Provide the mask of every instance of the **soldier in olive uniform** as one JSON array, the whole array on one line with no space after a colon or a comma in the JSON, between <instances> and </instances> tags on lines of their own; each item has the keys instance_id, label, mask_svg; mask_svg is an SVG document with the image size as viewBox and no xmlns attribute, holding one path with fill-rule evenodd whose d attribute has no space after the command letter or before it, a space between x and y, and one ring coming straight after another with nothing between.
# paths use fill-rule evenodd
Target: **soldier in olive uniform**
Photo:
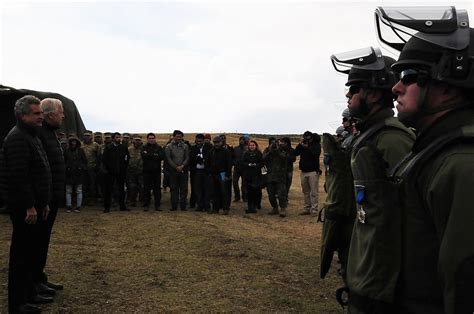
<instances>
[{"instance_id":1,"label":"soldier in olive uniform","mask_svg":"<svg viewBox=\"0 0 474 314\"><path fill-rule=\"evenodd\" d=\"M394 37L381 32L377 33L383 41L401 52L398 60L392 68L400 74L400 81L392 88L397 97L397 106L400 120L405 124L416 129L418 135L411 152L394 170L392 181L397 187L397 200L401 207L401 262L395 301L395 311L402 313L474 313L474 275L474 212L473 208L474 164L474 29L470 28L466 10L457 10L453 7L438 7L434 8L377 8L376 13L378 23L389 23L392 31L397 34L408 29L413 36L403 45L392 41ZM423 17L419 12L429 12L430 16Z\"/></svg>"},{"instance_id":2,"label":"soldier in olive uniform","mask_svg":"<svg viewBox=\"0 0 474 314\"><path fill-rule=\"evenodd\" d=\"M287 179L287 175L288 161L290 157L287 151L283 148L284 144L281 143L281 140L275 140L263 151L263 160L267 168L266 182L269 199L272 209L268 214L273 215L280 215L281 217L285 217L287 213L287 206L288 202L286 185Z\"/></svg>"},{"instance_id":3,"label":"soldier in olive uniform","mask_svg":"<svg viewBox=\"0 0 474 314\"><path fill-rule=\"evenodd\" d=\"M102 153L105 148L105 146L112 144L112 132L105 132L104 135L104 139L102 149Z\"/></svg>"},{"instance_id":4,"label":"soldier in olive uniform","mask_svg":"<svg viewBox=\"0 0 474 314\"><path fill-rule=\"evenodd\" d=\"M94 202L97 196L97 183L96 181L98 162L100 154L100 145L92 140L92 132L88 130L83 133L83 142L82 149L86 155L87 163L87 167L84 174L84 184L85 198L87 198L88 202Z\"/></svg>"},{"instance_id":5,"label":"soldier in olive uniform","mask_svg":"<svg viewBox=\"0 0 474 314\"><path fill-rule=\"evenodd\" d=\"M340 293L347 290L347 265L350 241L356 213L355 200L353 192L354 188L350 159L351 155L351 143L347 141L344 147L344 138L340 137L338 141L332 134L324 133L322 139L324 154L325 177L326 179L324 187L327 193L326 199L324 205L324 212L323 231L321 245L321 262L320 273L321 279L325 277L330 268L334 253L337 251L338 258L341 265L340 274L344 280L345 287L338 289L338 299ZM342 116L349 115L346 108ZM341 126L342 130L344 130L344 126ZM338 302L343 302L339 298Z\"/></svg>"},{"instance_id":6,"label":"soldier in olive uniform","mask_svg":"<svg viewBox=\"0 0 474 314\"><path fill-rule=\"evenodd\" d=\"M123 132L122 141L122 145L127 146L125 147L130 148L131 144L131 134L126 132L124 134Z\"/></svg>"},{"instance_id":7,"label":"soldier in olive uniform","mask_svg":"<svg viewBox=\"0 0 474 314\"><path fill-rule=\"evenodd\" d=\"M127 187L127 200L130 206L137 207L137 199L138 197L142 203L143 201L143 164L141 155L143 143L140 136L137 135L133 137L133 141L132 145L129 149L130 159L127 171L126 185Z\"/></svg>"},{"instance_id":8,"label":"soldier in olive uniform","mask_svg":"<svg viewBox=\"0 0 474 314\"><path fill-rule=\"evenodd\" d=\"M100 145L104 144L103 143L102 132L94 132L94 142Z\"/></svg>"},{"instance_id":9,"label":"soldier in olive uniform","mask_svg":"<svg viewBox=\"0 0 474 314\"><path fill-rule=\"evenodd\" d=\"M397 80L397 75L389 68L395 61L391 58L383 56L378 48L370 47L338 55L332 55L331 59L336 70L349 75L346 86L350 88L346 95L351 116L357 119L357 124L360 134L352 146L351 167L354 180L357 214L352 234L347 265L347 283L349 290L349 312L354 313L386 313L390 308L393 301L397 276L399 272L400 250L399 236L400 232L399 218L400 210L386 196L390 188L387 179L390 172L394 167L410 150L414 140L414 134L393 116L393 95L391 89Z\"/></svg>"}]
</instances>

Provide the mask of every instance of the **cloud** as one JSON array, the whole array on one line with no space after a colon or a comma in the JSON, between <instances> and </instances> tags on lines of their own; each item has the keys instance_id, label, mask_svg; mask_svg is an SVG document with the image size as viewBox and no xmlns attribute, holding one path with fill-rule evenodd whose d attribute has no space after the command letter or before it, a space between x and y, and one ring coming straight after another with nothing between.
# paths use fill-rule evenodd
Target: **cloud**
<instances>
[{"instance_id":1,"label":"cloud","mask_svg":"<svg viewBox=\"0 0 474 314\"><path fill-rule=\"evenodd\" d=\"M334 71L328 58L331 54L377 44L373 23L374 3L330 2L276 2L212 3L197 1L190 3L160 2L136 2L33 3L9 4L3 15L1 81L5 84L17 87L59 92L73 99L79 107L88 128L105 131L117 129L135 132L166 132L178 128L186 132L206 130L260 133L298 133L306 129L320 132L333 130L333 122L339 120L344 102L344 78Z\"/></svg>"}]
</instances>

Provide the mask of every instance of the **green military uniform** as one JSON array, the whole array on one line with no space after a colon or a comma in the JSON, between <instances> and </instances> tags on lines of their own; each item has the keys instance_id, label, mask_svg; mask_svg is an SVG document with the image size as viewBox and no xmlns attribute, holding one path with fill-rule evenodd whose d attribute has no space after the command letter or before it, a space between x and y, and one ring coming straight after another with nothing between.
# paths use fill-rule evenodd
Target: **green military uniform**
<instances>
[{"instance_id":1,"label":"green military uniform","mask_svg":"<svg viewBox=\"0 0 474 314\"><path fill-rule=\"evenodd\" d=\"M361 134L354 143L351 161L357 207L357 217L354 225L349 252L347 275L347 281L350 292L351 304L363 312L369 312L365 309L374 306L382 306L393 301L398 276L400 269L400 208L395 204L396 194L394 187L388 180L389 173L402 158L409 153L415 138L414 134L393 116L393 111L389 108L385 108L369 118L364 124L360 126ZM350 312L358 312L354 309Z\"/></svg>"},{"instance_id":2,"label":"green military uniform","mask_svg":"<svg viewBox=\"0 0 474 314\"><path fill-rule=\"evenodd\" d=\"M129 149L130 159L129 164L127 170L127 176L126 180L127 192L128 201L131 206L136 206L137 199L138 195L142 202L143 196L143 163L141 155L142 147L143 146L135 147L135 145L131 145L128 149Z\"/></svg>"},{"instance_id":3,"label":"green military uniform","mask_svg":"<svg viewBox=\"0 0 474 314\"><path fill-rule=\"evenodd\" d=\"M439 313L443 307L447 313L461 313L462 306L456 307L456 301L472 299L474 276L472 271L474 264L474 218L473 203L474 171L474 109L466 109L450 113L418 138L413 148L413 153L395 170L394 181L400 186L400 201L403 209L402 232L402 247L401 274L398 285L397 302L403 312L430 313ZM446 137L445 144L439 140Z\"/></svg>"},{"instance_id":4,"label":"green military uniform","mask_svg":"<svg viewBox=\"0 0 474 314\"><path fill-rule=\"evenodd\" d=\"M84 190L85 190L87 198L95 198L97 195L97 173L99 162L98 164L100 153L100 145L93 141L89 143L84 142L81 147L83 150L87 159L87 168L85 172L86 175L84 184L85 186ZM83 136L88 136L92 137L92 132L86 131Z\"/></svg>"},{"instance_id":5,"label":"green military uniform","mask_svg":"<svg viewBox=\"0 0 474 314\"><path fill-rule=\"evenodd\" d=\"M341 264L341 274L345 283L346 281L347 263L349 247L354 221L356 214L352 173L350 165L350 159L351 147L342 148L341 143L337 141L333 135L324 132L322 139L322 143L324 152L325 178L325 189L327 193L326 199L324 205L324 219L321 246L321 261L320 274L321 278L325 277L330 268L334 252L337 251L339 260Z\"/></svg>"},{"instance_id":6,"label":"green military uniform","mask_svg":"<svg viewBox=\"0 0 474 314\"><path fill-rule=\"evenodd\" d=\"M467 10L457 10L453 7L403 8L392 9L378 7L376 13L379 39L400 52L399 60L391 67L400 74L400 80L392 90L397 96L400 121L416 129L418 135L411 152L393 171L392 182L397 188L398 202L401 208L401 269L397 284L395 303L397 311L403 313L474 313L474 217L474 161L474 29L470 28ZM379 25L388 22L390 32L397 33L400 29L413 36L401 45L381 31Z\"/></svg>"},{"instance_id":7,"label":"green military uniform","mask_svg":"<svg viewBox=\"0 0 474 314\"><path fill-rule=\"evenodd\" d=\"M334 67L337 71L348 74L347 87L348 107L352 118L357 120L356 128L361 132L354 141L351 154L351 168L354 181L354 191L357 213L351 237L347 266L347 285L349 289L349 313L388 313L392 308L398 276L400 272L401 249L400 244L400 209L396 202L397 197L396 190L388 178L391 170L410 150L415 138L414 134L394 117L392 88L400 77L390 68L395 60L382 54L379 48L370 47L331 56Z\"/></svg>"},{"instance_id":8,"label":"green military uniform","mask_svg":"<svg viewBox=\"0 0 474 314\"><path fill-rule=\"evenodd\" d=\"M272 209L271 214L279 214L282 216L286 216L286 210L288 203L287 190L286 188L289 153L286 151L277 147L274 148L268 147L263 151L263 160L267 168L268 172L266 176L266 182L269 199Z\"/></svg>"},{"instance_id":9,"label":"green military uniform","mask_svg":"<svg viewBox=\"0 0 474 314\"><path fill-rule=\"evenodd\" d=\"M92 143L83 143L82 145L82 149L83 149L85 154L88 162L87 167L88 165L88 169L95 169L98 165L98 160L100 153L101 149L100 145L95 142L90 142Z\"/></svg>"}]
</instances>

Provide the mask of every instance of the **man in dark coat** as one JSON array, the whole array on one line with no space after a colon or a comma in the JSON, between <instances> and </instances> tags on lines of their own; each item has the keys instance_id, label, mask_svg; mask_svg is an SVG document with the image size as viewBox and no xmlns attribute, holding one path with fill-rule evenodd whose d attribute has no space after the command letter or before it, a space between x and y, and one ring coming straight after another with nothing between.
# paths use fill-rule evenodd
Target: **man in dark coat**
<instances>
[{"instance_id":1,"label":"man in dark coat","mask_svg":"<svg viewBox=\"0 0 474 314\"><path fill-rule=\"evenodd\" d=\"M124 211L128 210L125 205L125 184L126 172L130 158L128 148L121 144L121 134L117 132L113 134L112 141L110 145L105 146L102 158L102 162L105 170L104 183L104 212L106 213L110 212L112 192L114 184L117 186L120 210Z\"/></svg>"},{"instance_id":2,"label":"man in dark coat","mask_svg":"<svg viewBox=\"0 0 474 314\"><path fill-rule=\"evenodd\" d=\"M213 146L204 143L204 134L197 134L195 138L195 145L191 147L190 154L190 172L194 179L191 182L197 207L195 211L202 211L209 210L210 206L210 201L212 189L212 183L209 175L209 171L206 167L209 151Z\"/></svg>"},{"instance_id":3,"label":"man in dark coat","mask_svg":"<svg viewBox=\"0 0 474 314\"><path fill-rule=\"evenodd\" d=\"M213 185L212 208L212 213L218 213L221 208L223 212L226 216L229 212L230 206L231 173L232 169L232 159L230 151L223 146L223 142L221 137L217 136L213 139L214 145L209 154L209 167L212 178Z\"/></svg>"},{"instance_id":4,"label":"man in dark coat","mask_svg":"<svg viewBox=\"0 0 474 314\"><path fill-rule=\"evenodd\" d=\"M64 118L64 112L62 103L59 99L51 98L42 99L40 106L43 112L44 118L42 126L39 130L39 136L46 152L51 170L52 180L51 200L49 204L50 211L47 221L43 225L43 229L39 240L41 244L41 258L33 278L36 283L38 292L45 292L54 296L54 289L62 290L62 285L48 282L48 278L44 271L47 259L48 251L52 229L56 218L59 206L63 203L64 197L65 175L65 167L62 148L57 138L56 132L60 127Z\"/></svg>"},{"instance_id":5,"label":"man in dark coat","mask_svg":"<svg viewBox=\"0 0 474 314\"><path fill-rule=\"evenodd\" d=\"M19 99L15 104L14 111L17 119L17 123L6 136L3 147L4 159L3 170L6 174L7 190L7 202L10 212L13 228L10 252L8 290L9 313L14 313L31 311L39 313L40 309L26 302L28 301L40 301L37 295L34 300L28 299L34 296L33 289L33 273L38 262L38 254L40 226L48 216L51 187L51 172L46 153L40 140L37 135L43 121L43 114L40 107L40 100L34 96L28 95Z\"/></svg>"},{"instance_id":6,"label":"man in dark coat","mask_svg":"<svg viewBox=\"0 0 474 314\"><path fill-rule=\"evenodd\" d=\"M160 211L161 201L161 162L164 158L164 150L156 141L156 137L154 133L147 133L147 144L142 147L141 155L143 163L143 178L144 186L143 193L144 191L143 202L144 210L147 211L151 200L151 190L153 190L155 206L155 210Z\"/></svg>"},{"instance_id":7,"label":"man in dark coat","mask_svg":"<svg viewBox=\"0 0 474 314\"><path fill-rule=\"evenodd\" d=\"M243 155L248 149L248 137L242 135L239 139L239 145L233 149L233 166L234 164L232 180L234 192L234 201L237 202L241 199L242 194L242 199L245 203L247 200L247 193L245 184L245 180L243 180L243 176L242 159ZM242 178L241 184L241 188L239 188L239 178Z\"/></svg>"}]
</instances>

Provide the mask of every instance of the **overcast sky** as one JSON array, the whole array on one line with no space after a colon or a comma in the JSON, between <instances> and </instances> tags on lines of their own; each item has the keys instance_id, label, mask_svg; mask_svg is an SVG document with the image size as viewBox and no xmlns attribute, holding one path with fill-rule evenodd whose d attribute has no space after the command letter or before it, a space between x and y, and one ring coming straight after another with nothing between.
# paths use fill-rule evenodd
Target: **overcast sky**
<instances>
[{"instance_id":1,"label":"overcast sky","mask_svg":"<svg viewBox=\"0 0 474 314\"><path fill-rule=\"evenodd\" d=\"M472 28L474 21L472 1L365 1L361 2L315 1L294 2L286 1L212 1L162 1L132 2L100 1L76 2L56 1L48 2L3 0L0 4L1 15L0 34L0 83L8 86L60 93L74 100L87 128L100 131L167 132L178 129L188 132L301 133L307 130L321 132L334 131L345 106L344 87L345 77L334 71L329 59L331 54L378 44L375 34L373 13L376 6L425 5L450 5L469 10Z\"/></svg>"}]
</instances>

